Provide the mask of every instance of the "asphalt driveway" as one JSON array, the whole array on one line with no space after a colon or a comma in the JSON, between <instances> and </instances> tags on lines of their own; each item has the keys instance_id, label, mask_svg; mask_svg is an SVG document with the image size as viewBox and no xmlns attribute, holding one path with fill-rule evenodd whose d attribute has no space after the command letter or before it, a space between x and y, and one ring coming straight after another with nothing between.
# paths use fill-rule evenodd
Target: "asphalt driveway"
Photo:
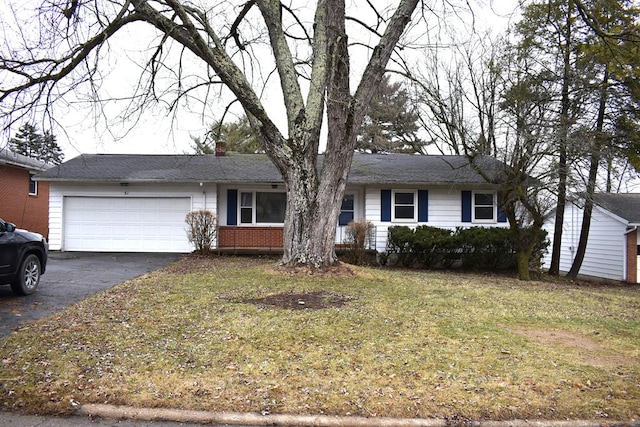
<instances>
[{"instance_id":1,"label":"asphalt driveway","mask_svg":"<svg viewBox=\"0 0 640 427\"><path fill-rule=\"evenodd\" d=\"M180 258L181 254L148 253L91 253L69 252L51 252L45 273L41 278L38 290L34 294L24 297L14 296L9 286L0 286L0 337L7 335L25 323L53 314L76 302L121 283L149 272L159 269Z\"/></svg>"}]
</instances>

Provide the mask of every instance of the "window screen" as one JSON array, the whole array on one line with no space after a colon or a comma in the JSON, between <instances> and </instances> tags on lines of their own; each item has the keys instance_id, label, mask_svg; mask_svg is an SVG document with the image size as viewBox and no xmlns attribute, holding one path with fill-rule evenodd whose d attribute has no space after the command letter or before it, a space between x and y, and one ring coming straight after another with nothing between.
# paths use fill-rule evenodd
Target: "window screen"
<instances>
[{"instance_id":1,"label":"window screen","mask_svg":"<svg viewBox=\"0 0 640 427\"><path fill-rule=\"evenodd\" d=\"M494 220L494 193L474 193L474 210L475 220Z\"/></svg>"},{"instance_id":2,"label":"window screen","mask_svg":"<svg viewBox=\"0 0 640 427\"><path fill-rule=\"evenodd\" d=\"M394 192L394 209L395 219L415 219L415 209L414 192Z\"/></svg>"}]
</instances>

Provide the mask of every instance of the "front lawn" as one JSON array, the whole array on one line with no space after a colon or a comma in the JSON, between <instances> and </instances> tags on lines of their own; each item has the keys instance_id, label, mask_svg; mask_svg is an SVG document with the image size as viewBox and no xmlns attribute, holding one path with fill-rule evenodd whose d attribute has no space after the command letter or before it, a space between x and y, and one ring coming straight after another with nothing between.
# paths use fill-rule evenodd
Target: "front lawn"
<instances>
[{"instance_id":1,"label":"front lawn","mask_svg":"<svg viewBox=\"0 0 640 427\"><path fill-rule=\"evenodd\" d=\"M354 275L336 274L320 277L274 271L275 260L251 258L200 258L189 256L161 271L149 274L89 299L0 340L0 409L39 413L69 413L76 404L103 403L151 407L289 414L315 414L466 419L589 419L628 420L640 418L640 287L540 281L522 282L503 276L478 275L352 267Z\"/></svg>"}]
</instances>

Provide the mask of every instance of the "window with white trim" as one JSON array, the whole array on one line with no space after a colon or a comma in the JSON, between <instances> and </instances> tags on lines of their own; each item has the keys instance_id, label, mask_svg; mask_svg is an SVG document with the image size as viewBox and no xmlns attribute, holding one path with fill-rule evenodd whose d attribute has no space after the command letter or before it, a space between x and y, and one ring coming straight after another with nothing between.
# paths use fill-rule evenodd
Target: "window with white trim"
<instances>
[{"instance_id":1,"label":"window with white trim","mask_svg":"<svg viewBox=\"0 0 640 427\"><path fill-rule=\"evenodd\" d=\"M36 181L33 179L35 174L30 173L29 176L29 195L37 195L37 181Z\"/></svg>"},{"instance_id":2,"label":"window with white trim","mask_svg":"<svg viewBox=\"0 0 640 427\"><path fill-rule=\"evenodd\" d=\"M240 224L284 224L286 206L286 193L282 192L240 192L239 202L240 220Z\"/></svg>"},{"instance_id":3,"label":"window with white trim","mask_svg":"<svg viewBox=\"0 0 640 427\"><path fill-rule=\"evenodd\" d=\"M254 192L240 192L240 224L251 224L254 222L253 215L254 208L253 206Z\"/></svg>"},{"instance_id":4,"label":"window with white trim","mask_svg":"<svg viewBox=\"0 0 640 427\"><path fill-rule=\"evenodd\" d=\"M416 191L393 191L392 203L393 221L405 221L409 222L413 221L417 221L416 208Z\"/></svg>"},{"instance_id":5,"label":"window with white trim","mask_svg":"<svg viewBox=\"0 0 640 427\"><path fill-rule=\"evenodd\" d=\"M473 222L496 222L497 209L495 192L473 192Z\"/></svg>"}]
</instances>

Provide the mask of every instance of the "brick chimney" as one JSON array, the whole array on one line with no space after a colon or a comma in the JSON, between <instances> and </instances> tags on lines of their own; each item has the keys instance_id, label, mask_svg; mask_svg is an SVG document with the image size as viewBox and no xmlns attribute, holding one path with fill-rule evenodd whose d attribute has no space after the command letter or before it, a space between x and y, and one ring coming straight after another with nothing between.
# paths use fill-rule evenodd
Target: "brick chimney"
<instances>
[{"instance_id":1,"label":"brick chimney","mask_svg":"<svg viewBox=\"0 0 640 427\"><path fill-rule=\"evenodd\" d=\"M217 143L216 141L215 152L215 156L218 157L222 157L226 155L226 143L223 141L218 141Z\"/></svg>"}]
</instances>

